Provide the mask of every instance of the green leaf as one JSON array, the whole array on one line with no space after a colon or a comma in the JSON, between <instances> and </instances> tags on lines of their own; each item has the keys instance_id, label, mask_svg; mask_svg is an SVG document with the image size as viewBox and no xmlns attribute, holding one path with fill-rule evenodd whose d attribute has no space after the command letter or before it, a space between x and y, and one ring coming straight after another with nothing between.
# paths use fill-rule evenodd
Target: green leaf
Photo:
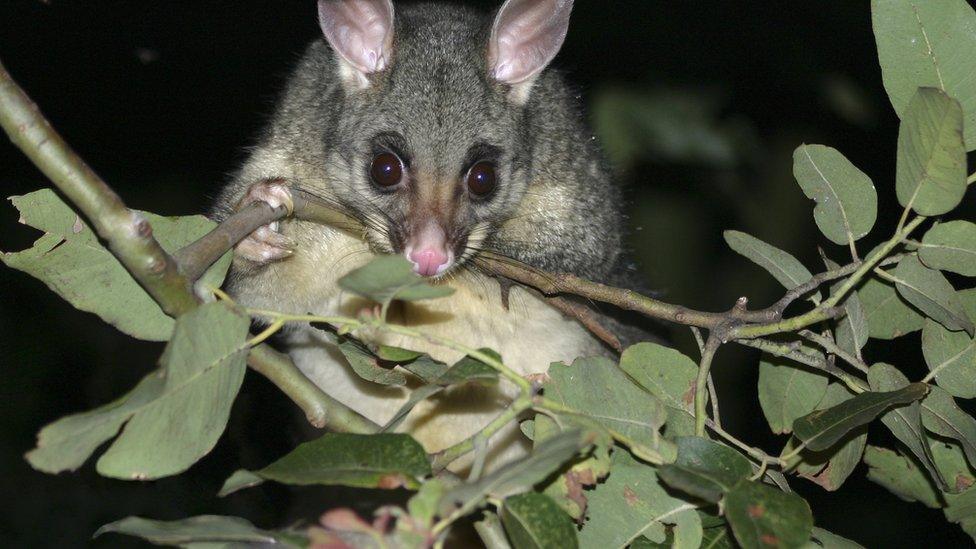
<instances>
[{"instance_id":1,"label":"green leaf","mask_svg":"<svg viewBox=\"0 0 976 549\"><path fill-rule=\"evenodd\" d=\"M221 488L218 492L218 497L224 497L244 489L255 487L264 483L265 479L251 471L242 469L236 471L226 480Z\"/></svg>"},{"instance_id":2,"label":"green leaf","mask_svg":"<svg viewBox=\"0 0 976 549\"><path fill-rule=\"evenodd\" d=\"M795 435L806 444L807 448L816 451L826 450L843 438L847 433L874 420L877 416L892 407L916 402L924 397L928 392L928 386L923 383L913 383L901 389L889 392L865 392L828 409L816 411L795 421L793 430Z\"/></svg>"},{"instance_id":3,"label":"green leaf","mask_svg":"<svg viewBox=\"0 0 976 549\"><path fill-rule=\"evenodd\" d=\"M893 285L876 277L870 277L857 292L864 309L865 317L868 323L870 337L878 339L891 340L921 329L925 322L925 317L900 296Z\"/></svg>"},{"instance_id":4,"label":"green leaf","mask_svg":"<svg viewBox=\"0 0 976 549\"><path fill-rule=\"evenodd\" d=\"M868 323L865 311L857 292L850 292L842 302L844 309L844 316L837 325L836 332L836 341L840 347L855 356L860 356L860 351L867 343L870 336ZM833 270L839 268L839 265L828 259L824 259L828 269ZM843 285L842 281L831 286L831 295L835 295Z\"/></svg>"},{"instance_id":5,"label":"green leaf","mask_svg":"<svg viewBox=\"0 0 976 549\"><path fill-rule=\"evenodd\" d=\"M874 225L877 217L877 194L871 179L856 167L836 149L820 145L803 145L794 152L794 174L805 195L817 203L814 213L816 224L827 238L836 244L845 245L852 243L866 235Z\"/></svg>"},{"instance_id":6,"label":"green leaf","mask_svg":"<svg viewBox=\"0 0 976 549\"><path fill-rule=\"evenodd\" d=\"M974 336L974 326L965 309L957 293L945 277L938 271L925 267L914 254L902 259L892 275L900 294L930 318L940 323L950 330L964 330Z\"/></svg>"},{"instance_id":7,"label":"green leaf","mask_svg":"<svg viewBox=\"0 0 976 549\"><path fill-rule=\"evenodd\" d=\"M892 433L895 437L905 445L926 469L935 483L942 489L946 488L947 484L936 468L921 420L920 403L913 403L890 410L881 417L882 422ZM870 368L868 375L868 380L871 390L881 392L899 390L910 385L908 380L896 367L883 363L877 363Z\"/></svg>"},{"instance_id":8,"label":"green leaf","mask_svg":"<svg viewBox=\"0 0 976 549\"><path fill-rule=\"evenodd\" d=\"M515 549L572 549L578 547L578 543L576 529L569 517L552 499L543 494L531 492L510 497L505 500L501 515L501 519L507 533Z\"/></svg>"},{"instance_id":9,"label":"green leaf","mask_svg":"<svg viewBox=\"0 0 976 549\"><path fill-rule=\"evenodd\" d=\"M400 424L404 421L412 410L421 402L443 391L446 387L435 385L426 385L413 390L409 398L387 422L380 430L380 432L390 432L395 431Z\"/></svg>"},{"instance_id":10,"label":"green leaf","mask_svg":"<svg viewBox=\"0 0 976 549\"><path fill-rule=\"evenodd\" d=\"M852 473L860 461L867 441L867 428L856 430L839 443L826 450L818 452L807 449L801 453L802 460L797 468L798 475L808 479L829 491L837 490ZM847 388L838 383L833 383L828 386L826 394L817 407L818 410L826 410L849 400L854 396Z\"/></svg>"},{"instance_id":11,"label":"green leaf","mask_svg":"<svg viewBox=\"0 0 976 549\"><path fill-rule=\"evenodd\" d=\"M945 214L959 205L966 190L966 154L962 134L962 111L958 102L936 89L930 88L920 88L903 114L899 133L896 178L896 190L900 204L926 217Z\"/></svg>"},{"instance_id":12,"label":"green leaf","mask_svg":"<svg viewBox=\"0 0 976 549\"><path fill-rule=\"evenodd\" d=\"M940 387L931 387L929 395L921 402L921 412L923 425L932 432L959 442L970 464L976 467L976 419L961 410L950 395Z\"/></svg>"},{"instance_id":13,"label":"green leaf","mask_svg":"<svg viewBox=\"0 0 976 549\"><path fill-rule=\"evenodd\" d=\"M419 479L432 473L424 448L409 435L384 433L371 435L328 433L317 439L301 444L293 451L266 467L250 473L263 479L291 485L338 485L363 488L375 488L392 489L402 487L415 488L419 486ZM244 488L254 484L240 485L240 479L254 480L238 472L225 482L221 495L232 493L235 488Z\"/></svg>"},{"instance_id":14,"label":"green leaf","mask_svg":"<svg viewBox=\"0 0 976 549\"><path fill-rule=\"evenodd\" d=\"M37 278L76 308L95 314L125 333L139 339L154 341L168 341L172 335L174 323L107 249L102 246L88 225L49 188L10 199L21 214L21 222L46 232L29 250L0 254L0 259L11 268L17 269ZM174 252L208 233L217 225L201 216L169 218L136 212L149 220L155 237L166 251ZM201 281L205 285L219 288L232 258L229 253L207 271Z\"/></svg>"},{"instance_id":15,"label":"green leaf","mask_svg":"<svg viewBox=\"0 0 976 549\"><path fill-rule=\"evenodd\" d=\"M976 277L976 224L966 221L952 221L944 223L937 224L926 233L918 250L919 257L925 265L933 269L948 271L971 277Z\"/></svg>"},{"instance_id":16,"label":"green leaf","mask_svg":"<svg viewBox=\"0 0 976 549\"><path fill-rule=\"evenodd\" d=\"M573 519L582 520L586 509L586 498L583 488L594 486L609 473L610 463L610 450L614 441L608 436L596 438L591 453L574 459L569 468L563 468L553 481L544 487L543 492L550 497ZM534 447L538 447L543 442L559 433L568 425L576 425L572 417L560 416L560 425L552 418L543 414L537 414L533 424Z\"/></svg>"},{"instance_id":17,"label":"green leaf","mask_svg":"<svg viewBox=\"0 0 976 549\"><path fill-rule=\"evenodd\" d=\"M932 455L937 468L943 478L947 479L953 492L959 493L973 486L976 482L976 471L970 466L965 452L960 445L954 441L933 437L928 440ZM951 494L944 492L943 497Z\"/></svg>"},{"instance_id":18,"label":"green leaf","mask_svg":"<svg viewBox=\"0 0 976 549\"><path fill-rule=\"evenodd\" d=\"M382 360L395 363L401 365L412 362L424 356L424 353L386 345L379 345L376 352L376 356Z\"/></svg>"},{"instance_id":19,"label":"green leaf","mask_svg":"<svg viewBox=\"0 0 976 549\"><path fill-rule=\"evenodd\" d=\"M954 396L962 398L976 398L976 339L963 332L951 331L936 322L929 320L925 324L922 334L922 349L927 364L939 386ZM976 318L976 289L963 290L957 294L965 310L971 318Z\"/></svg>"},{"instance_id":20,"label":"green leaf","mask_svg":"<svg viewBox=\"0 0 976 549\"><path fill-rule=\"evenodd\" d=\"M820 548L827 549L864 549L861 545L844 537L837 535L818 527L814 527L812 531L812 541L806 545L804 549L816 549Z\"/></svg>"},{"instance_id":21,"label":"green leaf","mask_svg":"<svg viewBox=\"0 0 976 549\"><path fill-rule=\"evenodd\" d=\"M976 540L976 489L969 489L957 494L946 494L945 496L947 505L944 511L947 520L951 522L960 523L964 531Z\"/></svg>"},{"instance_id":22,"label":"green leaf","mask_svg":"<svg viewBox=\"0 0 976 549\"><path fill-rule=\"evenodd\" d=\"M662 402L667 408L668 416L665 429L668 436L691 436L694 432L694 397L698 366L694 361L677 350L654 343L647 342L634 345L625 350L620 357L620 368L639 384Z\"/></svg>"},{"instance_id":23,"label":"green leaf","mask_svg":"<svg viewBox=\"0 0 976 549\"><path fill-rule=\"evenodd\" d=\"M470 356L465 356L432 382L441 385L453 385L465 383L476 383L486 385L491 385L497 383L499 376L498 371L487 364ZM479 349L480 352L491 357L501 363L502 359L498 353L490 349Z\"/></svg>"},{"instance_id":24,"label":"green leaf","mask_svg":"<svg viewBox=\"0 0 976 549\"><path fill-rule=\"evenodd\" d=\"M432 286L413 271L409 261L399 256L382 256L375 259L365 266L351 272L340 279L338 283L341 288L381 304L387 304L393 300L412 301L441 298L453 294L454 290L445 286Z\"/></svg>"},{"instance_id":25,"label":"green leaf","mask_svg":"<svg viewBox=\"0 0 976 549\"><path fill-rule=\"evenodd\" d=\"M673 547L684 548L698 548L702 540L702 524L694 504L672 496L659 483L654 468L637 461L626 452L614 451L611 472L607 480L595 488L589 495L589 519L584 525L580 533L580 545L583 549L614 547L623 547L642 535L652 542L663 543L667 536L667 526L671 524L674 537Z\"/></svg>"},{"instance_id":26,"label":"green leaf","mask_svg":"<svg viewBox=\"0 0 976 549\"><path fill-rule=\"evenodd\" d=\"M779 434L790 433L796 420L814 410L826 392L829 380L824 375L780 358L768 357L760 361L758 386L761 408L773 432Z\"/></svg>"},{"instance_id":27,"label":"green leaf","mask_svg":"<svg viewBox=\"0 0 976 549\"><path fill-rule=\"evenodd\" d=\"M969 150L976 148L976 88L972 84L974 70L971 61L976 55L976 16L965 0L940 0L936 2L920 2L916 0L872 0L872 16L885 88L897 113L903 117L918 87L926 86L939 88L961 101L965 115L965 135Z\"/></svg>"},{"instance_id":28,"label":"green leaf","mask_svg":"<svg viewBox=\"0 0 976 549\"><path fill-rule=\"evenodd\" d=\"M103 526L95 532L94 538L110 532L138 537L158 545L176 545L185 546L192 545L202 547L206 544L273 545L280 544L287 547L302 547L294 534L286 535L259 529L245 519L228 516L205 515L176 521L158 521L135 517L129 517Z\"/></svg>"},{"instance_id":29,"label":"green leaf","mask_svg":"<svg viewBox=\"0 0 976 549\"><path fill-rule=\"evenodd\" d=\"M531 490L585 448L591 445L595 437L594 433L578 430L568 430L548 439L536 447L528 457L505 465L493 473L472 484L465 484L452 488L445 496L443 500L445 506L456 505L468 507L479 502L485 497L505 498Z\"/></svg>"},{"instance_id":30,"label":"green leaf","mask_svg":"<svg viewBox=\"0 0 976 549\"><path fill-rule=\"evenodd\" d=\"M411 517L425 527L431 526L435 517L438 515L438 511L446 488L441 480L435 478L427 481L422 485L417 493L408 500L407 509Z\"/></svg>"},{"instance_id":31,"label":"green leaf","mask_svg":"<svg viewBox=\"0 0 976 549\"><path fill-rule=\"evenodd\" d=\"M176 323L172 338L161 358L161 384L147 383L145 387L156 385L158 392L138 394L139 405L130 409L131 415L122 433L97 462L97 471L104 476L125 479L146 480L159 478L183 472L213 448L225 428L231 409L244 377L247 349L245 342L251 320L225 303L217 302L204 305L180 317Z\"/></svg>"},{"instance_id":32,"label":"green leaf","mask_svg":"<svg viewBox=\"0 0 976 549\"><path fill-rule=\"evenodd\" d=\"M375 357L365 346L358 342L350 339L340 338L338 345L339 349L357 375L367 381L387 386L406 386L406 378L403 373L392 368L387 368L380 365Z\"/></svg>"},{"instance_id":33,"label":"green leaf","mask_svg":"<svg viewBox=\"0 0 976 549\"><path fill-rule=\"evenodd\" d=\"M868 466L868 479L882 486L903 500L911 502L917 501L931 508L937 508L941 506L938 493L932 485L925 473L909 458L890 450L869 445L865 450L864 461Z\"/></svg>"},{"instance_id":34,"label":"green leaf","mask_svg":"<svg viewBox=\"0 0 976 549\"><path fill-rule=\"evenodd\" d=\"M806 501L794 494L788 494L770 486L758 482L742 481L725 496L724 503L726 517L739 544L747 548L770 547L788 548L802 547L810 540L813 526L813 517L809 506Z\"/></svg>"},{"instance_id":35,"label":"green leaf","mask_svg":"<svg viewBox=\"0 0 976 549\"><path fill-rule=\"evenodd\" d=\"M683 437L675 439L678 449L678 455L674 464L667 464L659 468L658 473L659 478L670 486L708 502L716 503L741 480L749 478L752 474L750 462L737 451L718 443L699 437Z\"/></svg>"},{"instance_id":36,"label":"green leaf","mask_svg":"<svg viewBox=\"0 0 976 549\"><path fill-rule=\"evenodd\" d=\"M787 289L792 289L809 281L813 276L808 269L794 257L788 253L747 234L737 231L725 231L724 236L726 241L733 250L754 262L763 268L768 272Z\"/></svg>"},{"instance_id":37,"label":"green leaf","mask_svg":"<svg viewBox=\"0 0 976 549\"><path fill-rule=\"evenodd\" d=\"M549 379L544 386L545 395L558 403L574 410L580 414L595 421L613 433L620 434L657 451L674 452L660 437L659 432L668 415L661 401L634 384L617 365L604 357L578 358L570 367L560 363L553 363L548 370Z\"/></svg>"}]
</instances>

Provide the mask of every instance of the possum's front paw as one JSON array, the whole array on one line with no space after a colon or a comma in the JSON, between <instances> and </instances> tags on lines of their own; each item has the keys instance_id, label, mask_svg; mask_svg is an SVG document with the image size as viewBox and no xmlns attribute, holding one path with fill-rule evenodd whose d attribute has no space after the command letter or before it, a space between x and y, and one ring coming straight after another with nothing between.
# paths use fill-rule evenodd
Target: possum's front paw
<instances>
[{"instance_id":1,"label":"possum's front paw","mask_svg":"<svg viewBox=\"0 0 976 549\"><path fill-rule=\"evenodd\" d=\"M238 244L235 248L236 255L249 261L260 264L265 264L290 257L293 253L291 240L279 232L279 223L275 221L256 230ZM273 208L284 206L291 212L294 208L292 197L287 185L281 179L274 179L259 182L252 185L248 190L238 205L238 210L258 201L265 201Z\"/></svg>"}]
</instances>

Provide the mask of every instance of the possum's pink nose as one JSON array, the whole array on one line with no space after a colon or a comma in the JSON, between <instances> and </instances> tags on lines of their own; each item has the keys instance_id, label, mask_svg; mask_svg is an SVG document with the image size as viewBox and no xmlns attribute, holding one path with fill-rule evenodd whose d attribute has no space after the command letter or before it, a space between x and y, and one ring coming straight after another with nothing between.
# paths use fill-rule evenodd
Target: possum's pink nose
<instances>
[{"instance_id":1,"label":"possum's pink nose","mask_svg":"<svg viewBox=\"0 0 976 549\"><path fill-rule=\"evenodd\" d=\"M414 267L414 271L423 276L433 276L441 273L447 268L449 261L449 257L443 251L431 248L428 248L421 251L415 251L410 253L409 258Z\"/></svg>"}]
</instances>

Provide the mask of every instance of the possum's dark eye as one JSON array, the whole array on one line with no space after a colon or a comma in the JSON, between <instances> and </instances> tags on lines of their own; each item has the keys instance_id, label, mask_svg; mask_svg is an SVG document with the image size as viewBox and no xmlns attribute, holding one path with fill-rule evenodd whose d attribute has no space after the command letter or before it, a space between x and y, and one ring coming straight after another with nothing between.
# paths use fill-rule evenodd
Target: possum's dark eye
<instances>
[{"instance_id":1,"label":"possum's dark eye","mask_svg":"<svg viewBox=\"0 0 976 549\"><path fill-rule=\"evenodd\" d=\"M400 158L396 154L389 152L383 152L376 155L373 159L370 170L370 176L375 184L384 189L388 189L400 183L403 176L403 164Z\"/></svg>"},{"instance_id":2,"label":"possum's dark eye","mask_svg":"<svg viewBox=\"0 0 976 549\"><path fill-rule=\"evenodd\" d=\"M482 161L473 165L468 172L466 179L466 183L471 193L477 197L483 198L488 196L494 191L497 181L494 164L486 161Z\"/></svg>"}]
</instances>

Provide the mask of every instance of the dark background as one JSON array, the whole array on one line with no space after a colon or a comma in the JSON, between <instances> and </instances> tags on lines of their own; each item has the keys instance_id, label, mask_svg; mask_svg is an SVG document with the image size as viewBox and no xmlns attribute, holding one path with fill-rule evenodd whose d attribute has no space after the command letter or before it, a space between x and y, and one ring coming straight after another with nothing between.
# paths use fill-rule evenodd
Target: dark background
<instances>
[{"instance_id":1,"label":"dark background","mask_svg":"<svg viewBox=\"0 0 976 549\"><path fill-rule=\"evenodd\" d=\"M883 212L895 212L893 184L897 122L882 88L867 1L759 2L631 0L610 2L578 0L568 41L556 64L568 71L590 109L631 196L632 244L652 283L669 300L704 309L725 309L742 294L758 305L771 302L783 292L769 276L726 250L720 232L730 228L744 230L797 254L815 273L819 268L811 206L791 177L792 150L803 142L834 145L876 181ZM306 43L318 34L313 1L207 1L195 2L7 0L0 10L0 58L71 144L133 207L171 215L203 212L270 110L283 79ZM241 515L269 528L321 510L298 503L328 489L292 491L270 485L218 500L214 495L223 479L236 468L263 466L308 435L292 405L264 380L249 374L228 430L215 451L184 476L151 483L126 483L97 477L90 462L78 472L54 477L33 472L22 458L42 425L67 414L92 408L118 397L151 369L162 347L127 338L95 317L72 309L33 279L2 266L0 274L0 498L0 539L8 546L115 546L129 540L114 536L88 541L97 526L132 514L167 520L205 513ZM802 479L791 482L811 503L818 525L871 547L962 545L971 542L939 512L903 502L865 480L863 465L837 494L828 494ZM769 435L756 400L754 354L730 347L722 351L716 368L725 424L743 438L777 452L783 441ZM49 185L5 139L0 145L0 188L6 197ZM13 207L0 205L0 250L28 247L36 234L18 225ZM915 379L924 368L912 337L906 352L888 345L870 350L869 359L890 356ZM884 214L863 249L869 249L895 222ZM820 239L828 254L842 261L844 251ZM690 353L688 335L680 331L674 339ZM891 444L880 429L872 429L872 441Z\"/></svg>"}]
</instances>

